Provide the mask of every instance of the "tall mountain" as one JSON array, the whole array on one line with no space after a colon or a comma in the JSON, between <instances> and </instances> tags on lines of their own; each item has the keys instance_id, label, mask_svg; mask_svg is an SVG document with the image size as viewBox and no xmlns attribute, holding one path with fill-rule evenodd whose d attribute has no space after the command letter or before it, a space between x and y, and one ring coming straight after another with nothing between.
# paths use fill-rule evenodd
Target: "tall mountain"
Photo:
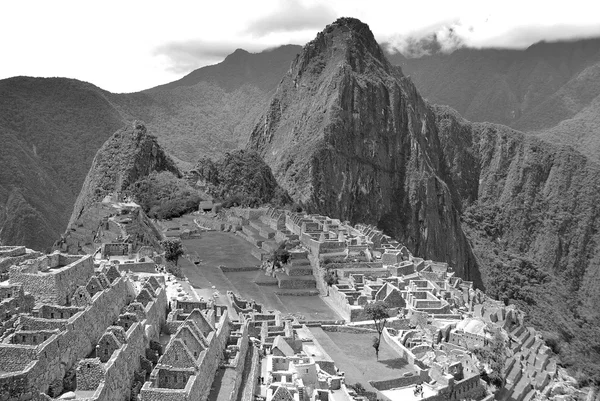
<instances>
[{"instance_id":1,"label":"tall mountain","mask_svg":"<svg viewBox=\"0 0 600 401\"><path fill-rule=\"evenodd\" d=\"M113 94L88 83L70 79L17 77L0 81L0 136L3 140L0 152L3 167L0 172L0 240L5 244L23 244L38 249L49 248L67 226L68 218L96 152L117 129L137 119L144 120L149 130L158 136L158 142L181 166L190 167L202 156L219 157L228 151L244 147L255 121L299 48L295 46L284 46L257 54L253 54L238 50L221 63L199 69L178 81L142 92L130 94Z\"/></svg>"},{"instance_id":2,"label":"tall mountain","mask_svg":"<svg viewBox=\"0 0 600 401\"><path fill-rule=\"evenodd\" d=\"M248 147L258 152L271 168L278 182L292 197L312 210L344 219L374 223L407 244L416 254L448 262L457 268L458 274L485 286L489 293L506 301L518 303L530 313L531 322L557 339L564 363L582 369L583 374L600 380L600 335L592 329L600 324L600 315L593 305L600 300L597 229L600 219L597 207L600 167L571 148L556 146L501 125L468 122L451 108L434 106L423 100L410 79L389 63L367 26L358 20L343 18L330 25L305 47L279 85L268 107L252 133Z\"/></svg>"},{"instance_id":3,"label":"tall mountain","mask_svg":"<svg viewBox=\"0 0 600 401\"><path fill-rule=\"evenodd\" d=\"M343 18L330 25L305 47L279 85L267 111L252 132L249 147L259 152L270 166L279 183L295 199L314 211L357 222L364 222L376 224L406 243L415 254L445 260L457 267L461 276L479 282L479 275L470 247L460 225L461 202L457 191L446 183L451 179L443 158L442 145L438 139L435 115L417 92L411 81L403 76L401 71L390 64L367 26L358 20Z\"/></svg>"}]
</instances>

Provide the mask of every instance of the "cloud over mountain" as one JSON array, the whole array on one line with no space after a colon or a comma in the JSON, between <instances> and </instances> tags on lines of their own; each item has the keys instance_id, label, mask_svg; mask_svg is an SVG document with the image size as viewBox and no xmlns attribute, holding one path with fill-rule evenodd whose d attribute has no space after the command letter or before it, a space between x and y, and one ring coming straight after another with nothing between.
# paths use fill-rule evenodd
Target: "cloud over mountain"
<instances>
[{"instance_id":1,"label":"cloud over mountain","mask_svg":"<svg viewBox=\"0 0 600 401\"><path fill-rule=\"evenodd\" d=\"M265 36L272 33L298 31L309 29L319 29L328 24L337 17L336 12L330 6L323 4L306 5L297 0L287 0L278 6L275 10L261 18L255 20L247 27L246 32L259 37Z\"/></svg>"}]
</instances>

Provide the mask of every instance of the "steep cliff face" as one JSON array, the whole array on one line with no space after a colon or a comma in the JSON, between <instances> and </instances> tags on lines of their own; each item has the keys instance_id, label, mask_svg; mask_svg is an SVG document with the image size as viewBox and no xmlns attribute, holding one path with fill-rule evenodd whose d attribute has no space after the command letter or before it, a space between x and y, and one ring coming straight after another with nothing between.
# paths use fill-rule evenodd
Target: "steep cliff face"
<instances>
[{"instance_id":1,"label":"steep cliff face","mask_svg":"<svg viewBox=\"0 0 600 401\"><path fill-rule=\"evenodd\" d=\"M167 156L158 143L156 137L148 134L145 125L136 121L132 126L121 129L108 139L97 153L76 202L69 224L70 227L82 214L86 207L96 202L101 202L105 196L115 193L122 194L133 184L140 179L147 176L152 172L169 171L178 176L181 175L171 158Z\"/></svg>"},{"instance_id":2,"label":"steep cliff face","mask_svg":"<svg viewBox=\"0 0 600 401\"><path fill-rule=\"evenodd\" d=\"M268 110L251 134L249 148L257 150L269 165L281 186L289 192L293 199L304 204L311 210L356 222L366 222L376 224L406 243L416 254L447 261L457 268L461 276L479 282L479 276L471 250L460 224L460 197L454 187L448 185L449 176L438 135L435 115L417 92L411 81L403 76L399 69L390 65L366 24L354 19L343 18L330 25L311 42L307 44L279 85Z\"/></svg>"},{"instance_id":3,"label":"steep cliff face","mask_svg":"<svg viewBox=\"0 0 600 401\"><path fill-rule=\"evenodd\" d=\"M435 106L435 110L446 163L454 186L458 188L465 207L461 218L462 224L477 259L483 282L489 294L512 303L517 302L527 313L531 323L557 337L563 364L572 366L588 379L600 381L600 312L597 307L600 297L600 271L598 264L600 257L600 191L600 166L571 148L554 146L537 138L513 130L507 127L493 124L469 123L449 108Z\"/></svg>"}]
</instances>

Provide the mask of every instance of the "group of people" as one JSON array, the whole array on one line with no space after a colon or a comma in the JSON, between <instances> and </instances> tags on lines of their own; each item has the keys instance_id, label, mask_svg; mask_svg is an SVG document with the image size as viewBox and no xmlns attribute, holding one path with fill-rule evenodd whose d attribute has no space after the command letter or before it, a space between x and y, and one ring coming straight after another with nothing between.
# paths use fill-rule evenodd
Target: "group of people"
<instances>
[{"instance_id":1,"label":"group of people","mask_svg":"<svg viewBox=\"0 0 600 401\"><path fill-rule=\"evenodd\" d=\"M258 384L261 385L259 384L264 384L264 377L260 376L258 377L257 378Z\"/></svg>"}]
</instances>

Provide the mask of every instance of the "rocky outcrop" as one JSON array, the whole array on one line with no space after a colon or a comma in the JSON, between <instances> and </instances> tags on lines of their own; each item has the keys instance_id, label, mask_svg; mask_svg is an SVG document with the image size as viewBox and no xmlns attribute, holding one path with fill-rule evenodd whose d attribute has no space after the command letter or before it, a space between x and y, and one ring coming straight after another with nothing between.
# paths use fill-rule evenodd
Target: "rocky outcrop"
<instances>
[{"instance_id":1,"label":"rocky outcrop","mask_svg":"<svg viewBox=\"0 0 600 401\"><path fill-rule=\"evenodd\" d=\"M136 249L140 246L147 245L158 247L160 235L139 205L121 202L127 201L126 196L131 194L134 185L154 172L168 171L179 177L181 175L171 158L162 150L155 137L147 133L145 126L139 122L135 122L133 126L124 128L116 132L102 147L97 153L77 200L66 232L55 244L55 248L72 253L93 253L102 242L129 242Z\"/></svg>"},{"instance_id":2,"label":"rocky outcrop","mask_svg":"<svg viewBox=\"0 0 600 401\"><path fill-rule=\"evenodd\" d=\"M88 205L104 200L105 196L115 194L117 199L133 184L141 178L148 176L151 172L169 171L180 177L181 175L171 158L165 153L158 143L156 137L148 134L144 124L137 121L131 126L118 131L110 138L105 143L97 153L76 202L69 223L69 227L82 215Z\"/></svg>"},{"instance_id":3,"label":"rocky outcrop","mask_svg":"<svg viewBox=\"0 0 600 401\"><path fill-rule=\"evenodd\" d=\"M343 18L330 25L305 47L279 85L267 112L252 132L248 147L257 150L269 165L281 186L289 192L293 199L320 213L352 221L376 224L408 245L415 254L448 262L455 266L462 277L479 282L479 276L471 250L460 224L460 199L457 189L447 184L451 180L444 159L434 112L421 97L410 80L388 62L367 25L355 19Z\"/></svg>"}]
</instances>

